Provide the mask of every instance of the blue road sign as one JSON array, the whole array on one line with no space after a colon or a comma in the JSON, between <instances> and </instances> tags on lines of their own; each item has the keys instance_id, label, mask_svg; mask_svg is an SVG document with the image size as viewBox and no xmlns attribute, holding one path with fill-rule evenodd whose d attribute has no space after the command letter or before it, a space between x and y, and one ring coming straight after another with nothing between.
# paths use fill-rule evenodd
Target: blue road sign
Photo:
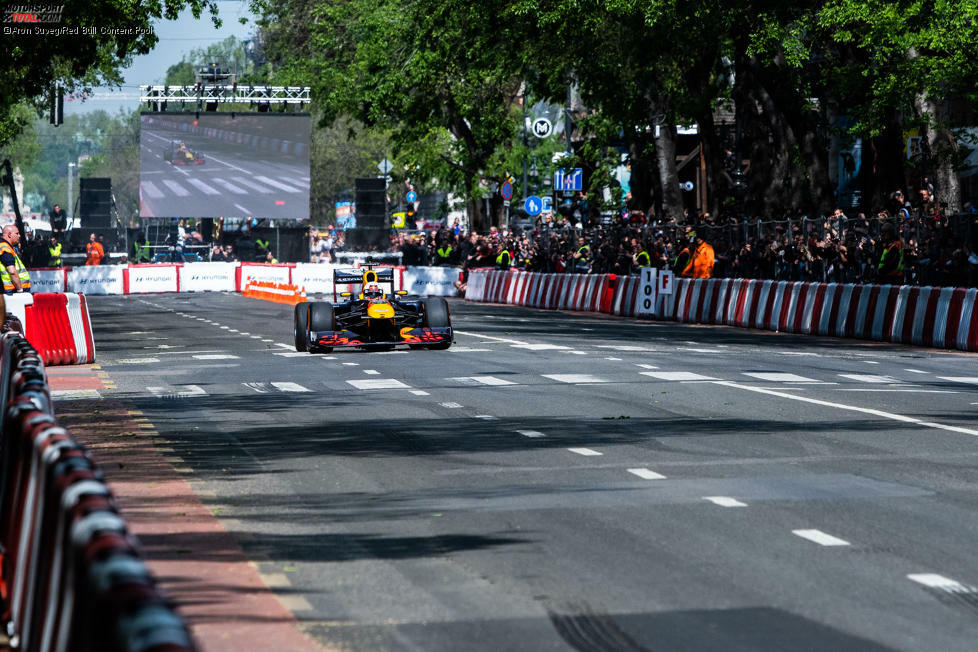
<instances>
[{"instance_id":1,"label":"blue road sign","mask_svg":"<svg viewBox=\"0 0 978 652\"><path fill-rule=\"evenodd\" d=\"M412 203L417 201L418 196L416 192L414 191L409 191L406 195L406 201Z\"/></svg>"},{"instance_id":2,"label":"blue road sign","mask_svg":"<svg viewBox=\"0 0 978 652\"><path fill-rule=\"evenodd\" d=\"M513 193L513 187L511 182L507 180L500 187L500 194L503 199L507 201L511 200Z\"/></svg>"},{"instance_id":3,"label":"blue road sign","mask_svg":"<svg viewBox=\"0 0 978 652\"><path fill-rule=\"evenodd\" d=\"M524 206L526 213L530 216L535 216L540 214L543 206L543 202L539 196L530 196L525 199Z\"/></svg>"},{"instance_id":4,"label":"blue road sign","mask_svg":"<svg viewBox=\"0 0 978 652\"><path fill-rule=\"evenodd\" d=\"M551 213L553 212L553 196L544 196L542 199L542 212Z\"/></svg>"},{"instance_id":5,"label":"blue road sign","mask_svg":"<svg viewBox=\"0 0 978 652\"><path fill-rule=\"evenodd\" d=\"M554 185L555 190L564 191L579 191L583 189L583 171L581 168L571 169L558 169L555 173Z\"/></svg>"}]
</instances>

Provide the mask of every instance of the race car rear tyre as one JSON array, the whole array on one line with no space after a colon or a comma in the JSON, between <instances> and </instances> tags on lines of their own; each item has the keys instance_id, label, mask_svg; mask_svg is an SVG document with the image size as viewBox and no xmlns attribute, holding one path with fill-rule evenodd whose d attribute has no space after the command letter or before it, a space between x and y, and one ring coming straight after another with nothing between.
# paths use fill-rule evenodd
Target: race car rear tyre
<instances>
[{"instance_id":1,"label":"race car rear tyre","mask_svg":"<svg viewBox=\"0 0 978 652\"><path fill-rule=\"evenodd\" d=\"M294 341L296 352L307 352L307 342L309 302L302 302L294 305Z\"/></svg>"},{"instance_id":2,"label":"race car rear tyre","mask_svg":"<svg viewBox=\"0 0 978 652\"><path fill-rule=\"evenodd\" d=\"M450 315L448 305L444 298L440 297L429 297L422 300L424 311L424 326L431 328L447 328L451 326ZM447 349L451 346L451 342L443 342L443 343L428 345L427 348L434 350L443 350Z\"/></svg>"},{"instance_id":3,"label":"race car rear tyre","mask_svg":"<svg viewBox=\"0 0 978 652\"><path fill-rule=\"evenodd\" d=\"M330 302L309 302L308 321L308 330L312 332L329 331L335 330L335 320L333 306ZM324 347L317 346L310 347L310 351L316 353L328 353L332 351L332 347Z\"/></svg>"}]
</instances>

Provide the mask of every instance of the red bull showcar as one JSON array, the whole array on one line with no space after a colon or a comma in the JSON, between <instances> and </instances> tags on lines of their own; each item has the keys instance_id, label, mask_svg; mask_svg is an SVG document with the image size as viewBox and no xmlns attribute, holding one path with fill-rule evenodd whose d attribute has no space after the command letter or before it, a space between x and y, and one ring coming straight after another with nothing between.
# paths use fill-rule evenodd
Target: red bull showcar
<instances>
[{"instance_id":1,"label":"red bull showcar","mask_svg":"<svg viewBox=\"0 0 978 652\"><path fill-rule=\"evenodd\" d=\"M371 350L389 350L398 345L406 345L414 349L425 348L439 350L448 349L454 341L449 306L443 297L407 298L405 291L394 291L393 269L388 268L374 269L372 265L367 265L365 270L351 269L337 269L334 273L334 286L350 285L354 291L340 293L345 300L337 303L334 289L334 301L303 302L296 305L294 311L294 338L296 350L301 352L328 353L338 347L354 347ZM381 285L389 286L391 292L385 292Z\"/></svg>"},{"instance_id":2,"label":"red bull showcar","mask_svg":"<svg viewBox=\"0 0 978 652\"><path fill-rule=\"evenodd\" d=\"M172 140L163 155L164 160L173 164L182 166L191 165L200 165L204 163L204 155L198 151L190 149L183 141Z\"/></svg>"}]
</instances>

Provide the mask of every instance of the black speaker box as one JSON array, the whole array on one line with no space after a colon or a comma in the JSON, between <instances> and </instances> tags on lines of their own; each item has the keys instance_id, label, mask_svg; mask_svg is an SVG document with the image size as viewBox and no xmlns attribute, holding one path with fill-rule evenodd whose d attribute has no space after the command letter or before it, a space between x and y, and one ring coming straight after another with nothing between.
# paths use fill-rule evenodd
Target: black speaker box
<instances>
[{"instance_id":1,"label":"black speaker box","mask_svg":"<svg viewBox=\"0 0 978 652\"><path fill-rule=\"evenodd\" d=\"M111 221L112 196L111 191L111 178L86 177L80 179L80 216L82 228L108 228L112 226Z\"/></svg>"}]
</instances>

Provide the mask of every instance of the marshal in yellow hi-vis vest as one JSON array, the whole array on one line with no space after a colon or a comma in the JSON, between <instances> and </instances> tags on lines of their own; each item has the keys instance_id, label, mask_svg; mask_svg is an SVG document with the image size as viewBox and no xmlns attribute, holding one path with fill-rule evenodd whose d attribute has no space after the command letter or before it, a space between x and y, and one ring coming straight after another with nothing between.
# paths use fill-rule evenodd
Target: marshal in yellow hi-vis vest
<instances>
[{"instance_id":1,"label":"marshal in yellow hi-vis vest","mask_svg":"<svg viewBox=\"0 0 978 652\"><path fill-rule=\"evenodd\" d=\"M0 240L0 255L7 253L11 254L14 258L14 265L20 284L21 291L26 292L30 290L30 277L28 271L12 246L5 240ZM2 279L5 293L13 293L16 289L10 272L6 266L0 265L0 279Z\"/></svg>"}]
</instances>

